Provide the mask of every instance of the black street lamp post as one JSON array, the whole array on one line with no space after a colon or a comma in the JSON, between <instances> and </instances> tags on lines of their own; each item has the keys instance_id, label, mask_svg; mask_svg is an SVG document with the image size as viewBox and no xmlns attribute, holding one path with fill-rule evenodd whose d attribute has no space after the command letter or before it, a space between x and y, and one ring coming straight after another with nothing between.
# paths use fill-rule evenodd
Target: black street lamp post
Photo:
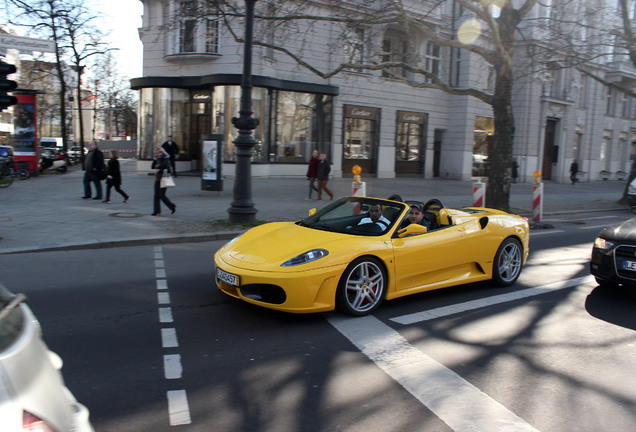
<instances>
[{"instance_id":1,"label":"black street lamp post","mask_svg":"<svg viewBox=\"0 0 636 432\"><path fill-rule=\"evenodd\" d=\"M230 223L250 223L255 221L255 215L257 211L252 201L251 180L251 164L252 150L256 143L253 137L253 131L257 126L259 122L257 118L252 117L252 50L254 11L255 0L246 0L246 13L243 68L239 117L232 118L232 123L238 130L239 135L234 141L236 149L236 169L232 203L228 210Z\"/></svg>"}]
</instances>

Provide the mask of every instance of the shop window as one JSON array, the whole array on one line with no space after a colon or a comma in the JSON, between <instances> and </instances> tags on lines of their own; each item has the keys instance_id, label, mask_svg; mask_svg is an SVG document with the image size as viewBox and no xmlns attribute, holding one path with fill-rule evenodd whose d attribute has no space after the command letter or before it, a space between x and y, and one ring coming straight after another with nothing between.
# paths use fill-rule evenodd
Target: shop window
<instances>
[{"instance_id":1,"label":"shop window","mask_svg":"<svg viewBox=\"0 0 636 432\"><path fill-rule=\"evenodd\" d=\"M397 111L397 118L396 156L397 162L416 162L420 161L422 156L421 152L423 147L424 133L426 126L427 115L423 113L419 113L402 111Z\"/></svg>"},{"instance_id":2,"label":"shop window","mask_svg":"<svg viewBox=\"0 0 636 432\"><path fill-rule=\"evenodd\" d=\"M494 128L494 119L489 117L476 116L475 123L472 162L472 177L487 177L489 173L489 155L493 144Z\"/></svg>"},{"instance_id":3,"label":"shop window","mask_svg":"<svg viewBox=\"0 0 636 432\"><path fill-rule=\"evenodd\" d=\"M274 144L270 149L270 162L290 162L303 163L308 162L314 149L327 152L331 146L328 140L330 128L326 127L326 123L331 116L331 98L322 95L292 92L279 91L276 98L275 127L274 133L275 137Z\"/></svg>"},{"instance_id":4,"label":"shop window","mask_svg":"<svg viewBox=\"0 0 636 432\"><path fill-rule=\"evenodd\" d=\"M252 162L289 163L308 163L312 152L316 148L327 153L331 147L332 97L327 95L280 91L254 88L252 95L252 107L255 117L259 119L259 124L253 133L256 144L253 150ZM216 86L214 92L212 130L225 135L224 161L235 161L235 148L233 141L238 137L238 131L232 124L231 117L237 117L240 104L240 86Z\"/></svg>"},{"instance_id":5,"label":"shop window","mask_svg":"<svg viewBox=\"0 0 636 432\"><path fill-rule=\"evenodd\" d=\"M345 159L368 160L372 159L374 154L375 132L375 121L357 118L346 118L345 135Z\"/></svg>"}]
</instances>

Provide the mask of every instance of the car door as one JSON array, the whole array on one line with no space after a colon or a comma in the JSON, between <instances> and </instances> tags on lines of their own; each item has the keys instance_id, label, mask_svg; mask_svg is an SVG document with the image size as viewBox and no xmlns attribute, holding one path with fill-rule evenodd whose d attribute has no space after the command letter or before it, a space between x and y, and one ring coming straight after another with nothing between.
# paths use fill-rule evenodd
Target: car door
<instances>
[{"instance_id":1,"label":"car door","mask_svg":"<svg viewBox=\"0 0 636 432\"><path fill-rule=\"evenodd\" d=\"M422 291L436 288L436 285L465 279L475 272L475 261L482 261L479 250L480 229L476 222L472 221L438 229L419 235L393 239L394 257L394 265L397 291L407 290Z\"/></svg>"}]
</instances>

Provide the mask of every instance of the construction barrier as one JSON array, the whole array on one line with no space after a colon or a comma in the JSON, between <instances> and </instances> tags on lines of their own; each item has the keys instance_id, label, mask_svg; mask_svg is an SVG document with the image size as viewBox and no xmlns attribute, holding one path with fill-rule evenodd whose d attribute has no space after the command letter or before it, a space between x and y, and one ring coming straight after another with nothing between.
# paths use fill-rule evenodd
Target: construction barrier
<instances>
[{"instance_id":1,"label":"construction barrier","mask_svg":"<svg viewBox=\"0 0 636 432\"><path fill-rule=\"evenodd\" d=\"M366 182L358 182L354 181L352 184L352 195L355 196L366 196Z\"/></svg>"},{"instance_id":2,"label":"construction barrier","mask_svg":"<svg viewBox=\"0 0 636 432\"><path fill-rule=\"evenodd\" d=\"M543 217L543 182L535 182L533 186L533 220L536 222L540 222Z\"/></svg>"},{"instance_id":3,"label":"construction barrier","mask_svg":"<svg viewBox=\"0 0 636 432\"><path fill-rule=\"evenodd\" d=\"M473 207L485 207L486 204L485 201L486 184L479 181L473 184Z\"/></svg>"}]
</instances>

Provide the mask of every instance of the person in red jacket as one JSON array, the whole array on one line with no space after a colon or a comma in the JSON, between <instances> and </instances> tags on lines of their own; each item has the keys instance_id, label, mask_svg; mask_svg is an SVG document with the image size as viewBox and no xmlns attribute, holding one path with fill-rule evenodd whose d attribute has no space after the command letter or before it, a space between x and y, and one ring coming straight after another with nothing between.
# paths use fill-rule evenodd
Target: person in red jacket
<instances>
[{"instance_id":1,"label":"person in red jacket","mask_svg":"<svg viewBox=\"0 0 636 432\"><path fill-rule=\"evenodd\" d=\"M311 200L312 190L318 192L318 188L314 185L317 177L317 173L319 162L319 154L318 150L314 150L311 157L306 175L308 179L309 183L309 192L307 200Z\"/></svg>"}]
</instances>

